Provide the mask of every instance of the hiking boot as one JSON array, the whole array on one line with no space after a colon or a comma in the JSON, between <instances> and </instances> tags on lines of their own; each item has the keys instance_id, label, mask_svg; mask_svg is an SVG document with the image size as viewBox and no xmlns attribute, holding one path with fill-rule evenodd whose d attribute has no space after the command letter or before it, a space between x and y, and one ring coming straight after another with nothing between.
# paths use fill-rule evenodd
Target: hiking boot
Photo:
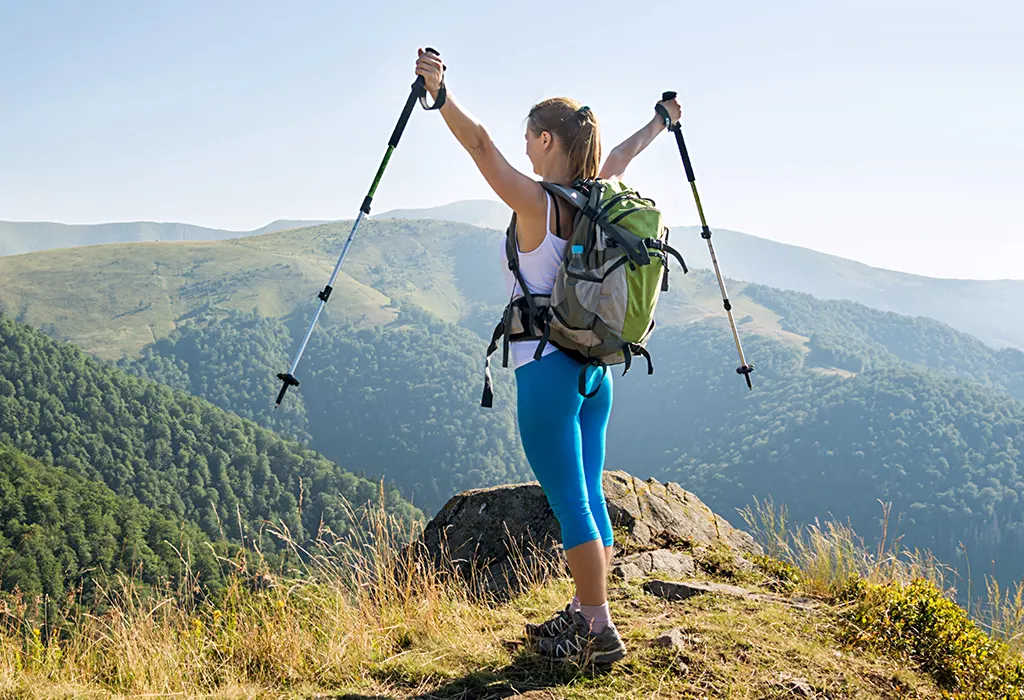
<instances>
[{"instance_id":1,"label":"hiking boot","mask_svg":"<svg viewBox=\"0 0 1024 700\"><path fill-rule=\"evenodd\" d=\"M538 640L548 638L553 638L563 633L573 626L572 615L573 610L571 604L567 604L565 608L559 611L545 622L538 624L526 623L526 636L528 643L535 644Z\"/></svg>"},{"instance_id":2,"label":"hiking boot","mask_svg":"<svg viewBox=\"0 0 1024 700\"><path fill-rule=\"evenodd\" d=\"M536 643L536 653L555 661L573 661L581 665L591 663L596 665L609 664L622 659L626 654L626 648L616 628L610 624L601 632L597 634L591 632L589 623L580 612L574 610L571 614L571 627L555 637L538 639Z\"/></svg>"}]
</instances>

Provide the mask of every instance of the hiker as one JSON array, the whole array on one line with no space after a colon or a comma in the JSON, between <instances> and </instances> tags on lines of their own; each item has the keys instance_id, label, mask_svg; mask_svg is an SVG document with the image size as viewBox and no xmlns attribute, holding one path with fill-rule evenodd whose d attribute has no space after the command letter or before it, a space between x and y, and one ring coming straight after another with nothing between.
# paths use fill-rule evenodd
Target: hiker
<instances>
[{"instance_id":1,"label":"hiker","mask_svg":"<svg viewBox=\"0 0 1024 700\"><path fill-rule=\"evenodd\" d=\"M538 653L557 660L609 663L622 659L627 650L608 613L606 578L613 552L613 535L602 484L606 435L613 395L612 376L598 365L586 368L586 397L578 390L582 365L548 342L536 360L538 340L524 340L510 344L518 395L518 424L525 454L561 527L562 542L576 588L575 598L545 623L527 626L527 638ZM515 212L520 275L532 294L549 294L564 257L567 240L573 231L575 208L560 203L535 180L512 167L500 153L482 124L464 110L446 87L440 113L459 142L466 149L497 196ZM590 108L566 97L546 99L530 108L525 135L526 152L535 173L543 181L570 186L578 179L619 178L629 164L666 126L659 115L612 151L602 167L598 119ZM424 78L426 90L437 101L445 69L438 55L420 49L415 72ZM503 241L502 254L508 293L521 289L509 268ZM659 102L677 122L681 108L675 98Z\"/></svg>"}]
</instances>

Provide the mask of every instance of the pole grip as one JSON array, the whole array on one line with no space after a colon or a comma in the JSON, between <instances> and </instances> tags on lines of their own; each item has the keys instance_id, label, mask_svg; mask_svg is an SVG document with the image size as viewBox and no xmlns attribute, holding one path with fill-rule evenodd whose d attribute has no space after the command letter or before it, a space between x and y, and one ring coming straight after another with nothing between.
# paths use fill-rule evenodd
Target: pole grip
<instances>
[{"instance_id":1,"label":"pole grip","mask_svg":"<svg viewBox=\"0 0 1024 700\"><path fill-rule=\"evenodd\" d=\"M662 106L659 101L655 106L655 111L663 120L666 128L673 131L678 129L679 127L678 123L674 124L671 122L671 118L666 108ZM667 91L662 94L661 102L675 98L677 94L676 92Z\"/></svg>"},{"instance_id":2,"label":"pole grip","mask_svg":"<svg viewBox=\"0 0 1024 700\"><path fill-rule=\"evenodd\" d=\"M423 76L417 76L403 109L402 113L387 144L393 148L397 146L417 101L424 92L424 80Z\"/></svg>"},{"instance_id":3,"label":"pole grip","mask_svg":"<svg viewBox=\"0 0 1024 700\"><path fill-rule=\"evenodd\" d=\"M388 142L389 147L396 148L398 144L417 101L426 95L425 80L423 76L417 76L411 87L411 90L397 124ZM428 47L424 51L440 57L439 52L432 48Z\"/></svg>"},{"instance_id":4,"label":"pole grip","mask_svg":"<svg viewBox=\"0 0 1024 700\"><path fill-rule=\"evenodd\" d=\"M664 119L667 128L674 132L681 157L688 180L691 183L695 182L695 177L683 136L680 123L671 124L667 111L659 103L655 109ZM664 91L662 94L662 101L674 99L678 96L676 91Z\"/></svg>"},{"instance_id":5,"label":"pole grip","mask_svg":"<svg viewBox=\"0 0 1024 700\"><path fill-rule=\"evenodd\" d=\"M688 181L691 183L695 182L695 177L683 136L680 121L673 124L670 123L670 118L667 111L659 103L655 109L663 118L668 129L674 132L678 148L681 156ZM663 91L661 101L671 100L677 98L677 92L673 91Z\"/></svg>"}]
</instances>

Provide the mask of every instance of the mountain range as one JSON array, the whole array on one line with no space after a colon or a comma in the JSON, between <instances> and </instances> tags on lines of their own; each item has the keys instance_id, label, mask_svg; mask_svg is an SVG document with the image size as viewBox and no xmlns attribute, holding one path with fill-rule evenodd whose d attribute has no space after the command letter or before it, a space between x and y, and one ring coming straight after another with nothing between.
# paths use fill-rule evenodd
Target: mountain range
<instances>
[{"instance_id":1,"label":"mountain range","mask_svg":"<svg viewBox=\"0 0 1024 700\"><path fill-rule=\"evenodd\" d=\"M1012 280L988 281L932 278L874 267L843 258L726 229L715 229L713 241L723 272L728 278L811 294L819 298L852 300L879 310L933 318L975 336L995 348L1024 346L1024 281ZM185 224L130 223L78 226L44 223L0 222L0 255L99 243L150 241L190 241L235 239L325 223L320 221L281 220L252 231L239 232L211 229ZM500 202L489 200L467 200L425 209L398 209L373 215L372 219L441 220L503 231L508 223L510 210ZM697 227L673 227L672 241L693 268L709 268L710 257ZM328 258L341 251L324 251Z\"/></svg>"}]
</instances>

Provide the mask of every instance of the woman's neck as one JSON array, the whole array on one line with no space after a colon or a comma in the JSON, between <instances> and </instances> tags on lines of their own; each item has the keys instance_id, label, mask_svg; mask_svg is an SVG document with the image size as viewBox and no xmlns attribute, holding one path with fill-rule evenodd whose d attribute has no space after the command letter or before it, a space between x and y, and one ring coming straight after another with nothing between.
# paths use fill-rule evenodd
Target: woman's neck
<instances>
[{"instance_id":1,"label":"woman's neck","mask_svg":"<svg viewBox=\"0 0 1024 700\"><path fill-rule=\"evenodd\" d=\"M573 179L566 164L561 163L556 166L553 166L550 170L546 170L541 176L543 181L566 186L571 186Z\"/></svg>"}]
</instances>

